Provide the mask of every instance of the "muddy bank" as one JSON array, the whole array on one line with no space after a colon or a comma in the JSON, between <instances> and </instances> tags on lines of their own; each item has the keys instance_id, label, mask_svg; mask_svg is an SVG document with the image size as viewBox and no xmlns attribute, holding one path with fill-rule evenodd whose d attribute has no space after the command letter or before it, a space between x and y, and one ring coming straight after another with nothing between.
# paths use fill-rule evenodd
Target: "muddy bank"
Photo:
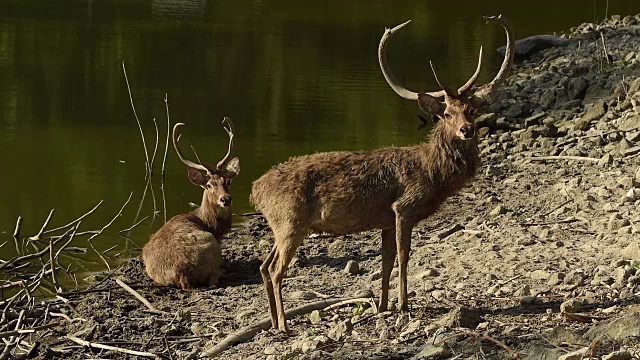
<instances>
[{"instance_id":1,"label":"muddy bank","mask_svg":"<svg viewBox=\"0 0 640 360\"><path fill-rule=\"evenodd\" d=\"M374 308L366 301L292 318L290 337L269 329L223 352L224 359L386 359L480 357L494 359L513 358L512 351L523 359L640 358L640 163L640 17L612 18L599 25L585 24L573 30L571 36L596 30L603 36L541 51L517 66L493 107L478 117L483 164L475 181L445 204L440 212L415 228L409 267L410 317L394 311L376 314ZM184 292L175 288L157 287L144 275L140 259L132 260L87 291L63 294L58 300L32 305L43 323L60 322L60 326L23 336L24 344L42 343L29 355L36 358L134 358L143 354L176 359L193 358L235 331L267 316L268 309L259 272L261 260L271 246L272 234L262 218L254 216L228 236L224 244L226 271L218 288ZM375 296L380 290L380 239L376 231L332 238L312 233L299 249L284 282L285 307L290 308L326 297L342 297L369 289ZM73 339L142 352L136 355L78 345ZM115 278L133 287L151 306L147 306L115 282ZM391 291L395 298L396 274L394 270Z\"/></svg>"}]
</instances>

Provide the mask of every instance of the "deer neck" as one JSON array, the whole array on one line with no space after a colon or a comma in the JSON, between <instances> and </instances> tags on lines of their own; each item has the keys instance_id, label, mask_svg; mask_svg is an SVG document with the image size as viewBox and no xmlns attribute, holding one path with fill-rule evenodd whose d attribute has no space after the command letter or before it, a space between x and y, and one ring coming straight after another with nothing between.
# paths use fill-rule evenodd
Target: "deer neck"
<instances>
[{"instance_id":1,"label":"deer neck","mask_svg":"<svg viewBox=\"0 0 640 360\"><path fill-rule=\"evenodd\" d=\"M192 212L200 221L205 229L206 230L213 233L217 238L221 238L223 234L229 231L231 227L231 207L222 207L218 205L218 203L205 193L203 196L202 201L200 206Z\"/></svg>"},{"instance_id":2,"label":"deer neck","mask_svg":"<svg viewBox=\"0 0 640 360\"><path fill-rule=\"evenodd\" d=\"M479 163L479 151L476 138L465 141L451 135L449 131L444 127L436 126L433 130L430 136L430 141L424 145L425 149L423 160L429 176L434 181L447 183L452 182L463 181L474 176Z\"/></svg>"}]
</instances>

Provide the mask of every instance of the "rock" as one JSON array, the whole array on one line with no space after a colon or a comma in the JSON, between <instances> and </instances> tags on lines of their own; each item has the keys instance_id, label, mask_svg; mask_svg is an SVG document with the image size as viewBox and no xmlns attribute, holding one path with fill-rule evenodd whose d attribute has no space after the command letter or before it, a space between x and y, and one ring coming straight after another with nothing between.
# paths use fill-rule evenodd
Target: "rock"
<instances>
[{"instance_id":1,"label":"rock","mask_svg":"<svg viewBox=\"0 0 640 360\"><path fill-rule=\"evenodd\" d=\"M584 355L591 349L589 347L585 347L583 348L578 350L558 357L558 360L580 360L584 359Z\"/></svg>"},{"instance_id":2,"label":"rock","mask_svg":"<svg viewBox=\"0 0 640 360\"><path fill-rule=\"evenodd\" d=\"M516 243L520 245L527 246L533 245L536 243L533 237L529 235L526 235L521 237L516 240Z\"/></svg>"},{"instance_id":3,"label":"rock","mask_svg":"<svg viewBox=\"0 0 640 360\"><path fill-rule=\"evenodd\" d=\"M640 188L630 188L625 195L625 201L631 202L635 202L636 200L640 199Z\"/></svg>"},{"instance_id":4,"label":"rock","mask_svg":"<svg viewBox=\"0 0 640 360\"><path fill-rule=\"evenodd\" d=\"M293 291L295 292L291 292L289 296L294 299L307 300L311 300L317 298L317 294L315 292L309 291Z\"/></svg>"},{"instance_id":5,"label":"rock","mask_svg":"<svg viewBox=\"0 0 640 360\"><path fill-rule=\"evenodd\" d=\"M403 338L414 333L419 329L421 325L421 321L419 320L414 320L410 322L407 325L399 335L400 338Z\"/></svg>"},{"instance_id":6,"label":"rock","mask_svg":"<svg viewBox=\"0 0 640 360\"><path fill-rule=\"evenodd\" d=\"M632 156L640 153L640 146L634 146L632 147L628 147L623 150L622 151L622 147L620 147L620 153L625 157ZM622 142L621 140L621 145L623 141L627 143L629 142L625 139L624 138Z\"/></svg>"},{"instance_id":7,"label":"rock","mask_svg":"<svg viewBox=\"0 0 640 360\"><path fill-rule=\"evenodd\" d=\"M568 272L563 281L565 284L570 285L576 285L580 286L584 284L585 277L582 273L574 271L569 271L571 272Z\"/></svg>"},{"instance_id":8,"label":"rock","mask_svg":"<svg viewBox=\"0 0 640 360\"><path fill-rule=\"evenodd\" d=\"M490 128L488 127L480 127L478 131L478 136L482 138L482 137L486 137L490 132Z\"/></svg>"},{"instance_id":9,"label":"rock","mask_svg":"<svg viewBox=\"0 0 640 360\"><path fill-rule=\"evenodd\" d=\"M547 284L550 286L555 286L561 283L565 277L565 274L563 273L553 273L549 278Z\"/></svg>"},{"instance_id":10,"label":"rock","mask_svg":"<svg viewBox=\"0 0 640 360\"><path fill-rule=\"evenodd\" d=\"M608 106L606 104L603 100L597 100L593 105L593 106L586 110L585 115L580 119L589 123L595 120L602 118L605 114L607 110Z\"/></svg>"},{"instance_id":11,"label":"rock","mask_svg":"<svg viewBox=\"0 0 640 360\"><path fill-rule=\"evenodd\" d=\"M621 341L627 339L638 339L640 336L640 311L634 311L620 318L610 321L598 324L589 329L585 335L590 340L598 338L606 338L613 341Z\"/></svg>"},{"instance_id":12,"label":"rock","mask_svg":"<svg viewBox=\"0 0 640 360\"><path fill-rule=\"evenodd\" d=\"M635 129L639 126L640 122L640 115L633 115L635 116L631 116L620 118L618 122L618 129L622 131L630 131Z\"/></svg>"},{"instance_id":13,"label":"rock","mask_svg":"<svg viewBox=\"0 0 640 360\"><path fill-rule=\"evenodd\" d=\"M345 248L344 241L341 239L336 239L329 244L327 248L327 252L329 256L334 257L338 257L343 255L344 249Z\"/></svg>"},{"instance_id":14,"label":"rock","mask_svg":"<svg viewBox=\"0 0 640 360\"><path fill-rule=\"evenodd\" d=\"M505 112L506 117L510 119L515 118L516 118L528 115L531 111L531 106L527 103L521 102L517 102L517 103L511 105ZM497 122L496 120L496 124L497 126Z\"/></svg>"},{"instance_id":15,"label":"rock","mask_svg":"<svg viewBox=\"0 0 640 360\"><path fill-rule=\"evenodd\" d=\"M325 347L333 341L327 336L320 335L315 337L311 339L305 338L300 340L294 341L291 347L295 350L299 349L304 353L306 353L317 350L320 347Z\"/></svg>"},{"instance_id":16,"label":"rock","mask_svg":"<svg viewBox=\"0 0 640 360\"><path fill-rule=\"evenodd\" d=\"M621 228L621 227L629 225L629 221L626 219L622 218L622 217L619 213L615 213L610 216L607 227L608 231L613 232L614 232Z\"/></svg>"},{"instance_id":17,"label":"rock","mask_svg":"<svg viewBox=\"0 0 640 360\"><path fill-rule=\"evenodd\" d=\"M524 306L538 305L543 303L541 299L535 296L524 296L520 298L520 304Z\"/></svg>"},{"instance_id":18,"label":"rock","mask_svg":"<svg viewBox=\"0 0 640 360\"><path fill-rule=\"evenodd\" d=\"M623 176L617 179L617 183L623 187L624 188L628 188L633 187L634 183L634 179L630 176Z\"/></svg>"},{"instance_id":19,"label":"rock","mask_svg":"<svg viewBox=\"0 0 640 360\"><path fill-rule=\"evenodd\" d=\"M631 142L635 142L640 140L640 131L634 131L630 132L627 132L625 135L625 139Z\"/></svg>"},{"instance_id":20,"label":"rock","mask_svg":"<svg viewBox=\"0 0 640 360\"><path fill-rule=\"evenodd\" d=\"M360 270L358 261L353 260L349 260L347 263L346 267L344 268L344 272L349 274L356 275L358 274Z\"/></svg>"},{"instance_id":21,"label":"rock","mask_svg":"<svg viewBox=\"0 0 640 360\"><path fill-rule=\"evenodd\" d=\"M635 173L634 178L634 179L636 182L636 183L640 184L640 168L639 166Z\"/></svg>"},{"instance_id":22,"label":"rock","mask_svg":"<svg viewBox=\"0 0 640 360\"><path fill-rule=\"evenodd\" d=\"M632 285L636 285L640 284L640 276L634 275L635 276L630 276L627 281L628 281L628 284Z\"/></svg>"},{"instance_id":23,"label":"rock","mask_svg":"<svg viewBox=\"0 0 640 360\"><path fill-rule=\"evenodd\" d=\"M436 277L440 274L439 273L437 270L433 269L428 269L415 275L415 279L419 280L423 280L430 277Z\"/></svg>"},{"instance_id":24,"label":"rock","mask_svg":"<svg viewBox=\"0 0 640 360\"><path fill-rule=\"evenodd\" d=\"M614 274L615 282L621 285L627 284L627 280L631 274L623 267L619 267L614 270Z\"/></svg>"},{"instance_id":25,"label":"rock","mask_svg":"<svg viewBox=\"0 0 640 360\"><path fill-rule=\"evenodd\" d=\"M507 210L504 206L500 204L501 205L496 206L490 213L489 215L494 217L505 214L507 211Z\"/></svg>"},{"instance_id":26,"label":"rock","mask_svg":"<svg viewBox=\"0 0 640 360\"><path fill-rule=\"evenodd\" d=\"M540 112L525 119L524 123L526 128L527 127L538 125L541 125L541 120L547 116L547 114L543 112Z\"/></svg>"},{"instance_id":27,"label":"rock","mask_svg":"<svg viewBox=\"0 0 640 360\"><path fill-rule=\"evenodd\" d=\"M350 319L342 321L332 327L327 334L329 338L333 339L335 341L339 341L345 337L350 335L353 329L353 325Z\"/></svg>"},{"instance_id":28,"label":"rock","mask_svg":"<svg viewBox=\"0 0 640 360\"><path fill-rule=\"evenodd\" d=\"M490 113L486 114L483 114L479 116L475 119L476 126L479 128L487 127L488 128L495 128L496 124L497 116L495 113Z\"/></svg>"},{"instance_id":29,"label":"rock","mask_svg":"<svg viewBox=\"0 0 640 360\"><path fill-rule=\"evenodd\" d=\"M321 315L319 310L313 310L309 315L310 322L315 325L319 324L322 322Z\"/></svg>"},{"instance_id":30,"label":"rock","mask_svg":"<svg viewBox=\"0 0 640 360\"><path fill-rule=\"evenodd\" d=\"M499 130L509 130L511 129L511 125L507 122L505 117L501 117L496 120L495 128Z\"/></svg>"},{"instance_id":31,"label":"rock","mask_svg":"<svg viewBox=\"0 0 640 360\"><path fill-rule=\"evenodd\" d=\"M519 296L519 297L532 295L531 294L531 289L529 285L527 284L525 284L513 293L514 296Z\"/></svg>"},{"instance_id":32,"label":"rock","mask_svg":"<svg viewBox=\"0 0 640 360\"><path fill-rule=\"evenodd\" d=\"M429 342L422 348L420 352L410 359L416 360L437 359L444 359L448 358L452 356L452 352L448 349L444 347L439 345L435 345Z\"/></svg>"},{"instance_id":33,"label":"rock","mask_svg":"<svg viewBox=\"0 0 640 360\"><path fill-rule=\"evenodd\" d=\"M621 351L616 351L602 357L602 360L630 360L632 359L632 355L629 351L623 350Z\"/></svg>"},{"instance_id":34,"label":"rock","mask_svg":"<svg viewBox=\"0 0 640 360\"><path fill-rule=\"evenodd\" d=\"M580 312L582 306L581 302L575 299L572 299L565 301L560 305L560 309L561 313L575 313Z\"/></svg>"},{"instance_id":35,"label":"rock","mask_svg":"<svg viewBox=\"0 0 640 360\"><path fill-rule=\"evenodd\" d=\"M598 161L598 165L602 166L606 166L614 164L613 163L613 158L610 154L606 154Z\"/></svg>"},{"instance_id":36,"label":"rock","mask_svg":"<svg viewBox=\"0 0 640 360\"><path fill-rule=\"evenodd\" d=\"M478 324L482 322L483 319L480 317L480 313L476 310L471 309L467 308L457 307L441 318L436 321L435 325L442 327L453 328L459 327L463 327L471 329L475 329Z\"/></svg>"},{"instance_id":37,"label":"rock","mask_svg":"<svg viewBox=\"0 0 640 360\"><path fill-rule=\"evenodd\" d=\"M615 283L615 279L611 276L605 275L597 275L591 282L592 285L610 285L614 283Z\"/></svg>"},{"instance_id":38,"label":"rock","mask_svg":"<svg viewBox=\"0 0 640 360\"><path fill-rule=\"evenodd\" d=\"M534 270L534 271L530 273L530 275L531 279L536 280L548 280L551 275L547 271L541 270Z\"/></svg>"}]
</instances>

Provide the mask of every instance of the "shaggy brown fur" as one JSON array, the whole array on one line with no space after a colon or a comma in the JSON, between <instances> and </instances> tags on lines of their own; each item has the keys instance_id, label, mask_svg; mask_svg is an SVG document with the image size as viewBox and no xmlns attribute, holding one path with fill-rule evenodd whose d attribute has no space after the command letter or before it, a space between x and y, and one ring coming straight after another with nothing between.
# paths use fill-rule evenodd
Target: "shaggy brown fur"
<instances>
[{"instance_id":1,"label":"shaggy brown fur","mask_svg":"<svg viewBox=\"0 0 640 360\"><path fill-rule=\"evenodd\" d=\"M250 199L257 210L263 213L273 231L275 239L274 246L261 265L261 271L270 307L272 326L288 332L282 300L281 287L285 272L295 252L309 231L346 234L375 229L382 229L382 287L379 310L384 312L388 305L389 279L397 251L400 282L398 300L400 310L407 311L407 271L412 229L419 222L435 212L446 198L460 189L473 177L479 162L474 120L471 113L477 104L483 103L492 88L506 77L505 67L512 65L508 55L499 74L490 85L491 89L484 88L481 98L476 97L472 87L479 74L480 65L470 80L456 92L441 82L434 69L434 76L444 90L432 93L413 93L397 83L386 63L385 50L387 38L406 23L385 32L379 46L379 56L381 68L389 84L400 96L417 101L421 109L441 119L433 129L428 143L407 147L394 147L365 152L329 152L297 157L274 167L253 183ZM504 22L499 19L509 34Z\"/></svg>"},{"instance_id":2,"label":"shaggy brown fur","mask_svg":"<svg viewBox=\"0 0 640 360\"><path fill-rule=\"evenodd\" d=\"M142 256L147 274L160 285L177 285L186 291L200 285L217 286L222 270L222 256L220 244L224 234L231 229L232 221L231 198L229 191L230 180L239 173L239 158L232 158L227 164L224 170L219 169L224 164L219 164L217 169L209 169L202 165L183 160L190 167L188 173L190 181L204 189L201 206L192 212L175 216L162 226L150 239L144 247ZM174 129L174 146L180 158L183 159L179 149L176 134L178 123Z\"/></svg>"}]
</instances>

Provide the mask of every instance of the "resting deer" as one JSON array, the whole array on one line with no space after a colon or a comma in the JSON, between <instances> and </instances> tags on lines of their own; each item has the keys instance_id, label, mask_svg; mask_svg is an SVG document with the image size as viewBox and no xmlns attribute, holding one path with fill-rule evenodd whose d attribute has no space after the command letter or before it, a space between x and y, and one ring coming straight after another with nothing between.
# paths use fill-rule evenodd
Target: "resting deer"
<instances>
[{"instance_id":1,"label":"resting deer","mask_svg":"<svg viewBox=\"0 0 640 360\"><path fill-rule=\"evenodd\" d=\"M164 224L150 239L143 249L143 258L147 274L160 285L178 285L185 290L189 290L199 285L217 286L218 280L221 274L222 258L220 243L224 234L231 230L232 218L231 204L232 198L229 192L230 181L239 173L239 159L235 157L230 159L233 149L234 126L231 120L225 116L223 122L229 137L228 151L215 168L203 163L195 163L185 158L180 148L178 130L184 123L177 123L173 129L173 144L179 158L188 167L188 177L192 183L204 189L200 207L189 213L177 215Z\"/></svg>"},{"instance_id":2,"label":"resting deer","mask_svg":"<svg viewBox=\"0 0 640 360\"><path fill-rule=\"evenodd\" d=\"M476 71L468 81L456 91L443 82L432 67L435 78L442 90L435 92L417 93L403 88L391 72L386 60L386 48L389 37L409 22L386 30L380 41L378 53L382 73L393 90L404 99L416 100L423 111L440 119L432 130L429 142L407 147L392 147L369 151L347 152L328 152L296 157L274 167L253 183L251 200L257 210L263 213L274 234L275 242L260 268L269 303L272 326L288 332L282 298L281 286L287 267L308 231L346 234L375 229L382 229L382 288L379 304L379 311L386 311L388 304L389 280L397 250L399 266L399 285L398 304L402 311L408 310L407 295L407 271L412 229L420 221L434 213L445 199L459 190L473 177L479 162L479 154L472 111L488 103L492 91L506 79L513 60L513 37L511 28L503 16L486 18L501 24L507 35L507 54L497 75L492 82L478 88L474 86L481 69L482 47Z\"/></svg>"}]
</instances>

